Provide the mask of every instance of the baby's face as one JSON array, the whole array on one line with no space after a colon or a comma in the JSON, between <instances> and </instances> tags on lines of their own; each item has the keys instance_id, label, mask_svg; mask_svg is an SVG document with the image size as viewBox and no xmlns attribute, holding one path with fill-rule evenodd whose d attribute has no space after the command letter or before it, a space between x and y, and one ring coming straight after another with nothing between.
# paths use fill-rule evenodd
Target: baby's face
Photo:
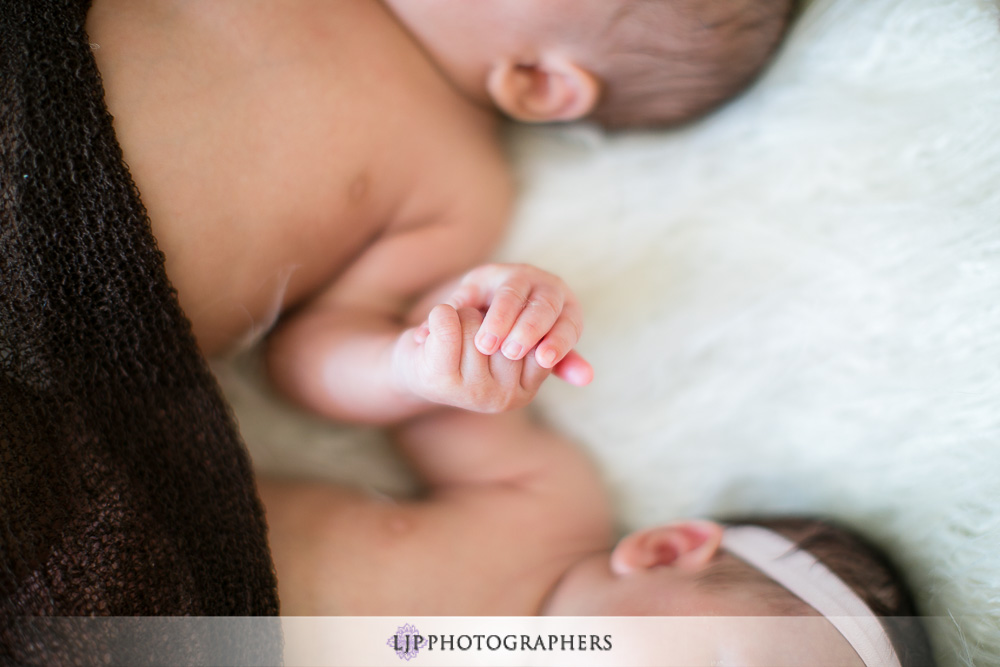
<instances>
[{"instance_id":1,"label":"baby's face","mask_svg":"<svg viewBox=\"0 0 1000 667\"><path fill-rule=\"evenodd\" d=\"M671 655L663 656L664 664L707 665L727 664L752 665L838 665L863 667L863 662L833 625L818 615L782 618L749 588L713 588L699 584L697 574L677 567L659 566L618 575L612 570L609 554L603 553L583 559L567 572L543 608L544 615L713 617L664 623L663 630L669 637L657 637L657 646L670 645Z\"/></svg>"},{"instance_id":2,"label":"baby's face","mask_svg":"<svg viewBox=\"0 0 1000 667\"><path fill-rule=\"evenodd\" d=\"M596 39L614 20L621 6L626 4L625 0L425 0L416 3L410 0L386 0L394 13L408 26L427 47L434 49L447 49L450 43L457 43L470 54L486 55L499 45L536 45L581 38Z\"/></svg>"},{"instance_id":3,"label":"baby's face","mask_svg":"<svg viewBox=\"0 0 1000 667\"><path fill-rule=\"evenodd\" d=\"M787 9L792 0L605 0L384 0L456 88L481 105L493 105L514 118L531 122L572 120L590 115L610 126L673 124L698 117L741 91L763 67L780 40L788 21ZM513 68L528 76L511 77L505 68Z\"/></svg>"},{"instance_id":4,"label":"baby's face","mask_svg":"<svg viewBox=\"0 0 1000 667\"><path fill-rule=\"evenodd\" d=\"M488 69L497 59L508 58L529 64L544 49L555 43L563 43L563 49L574 51L571 43L594 44L613 21L621 2L616 0L465 0L385 0L393 12L461 88L482 98L483 87ZM576 52L563 55L584 61L589 54Z\"/></svg>"}]
</instances>

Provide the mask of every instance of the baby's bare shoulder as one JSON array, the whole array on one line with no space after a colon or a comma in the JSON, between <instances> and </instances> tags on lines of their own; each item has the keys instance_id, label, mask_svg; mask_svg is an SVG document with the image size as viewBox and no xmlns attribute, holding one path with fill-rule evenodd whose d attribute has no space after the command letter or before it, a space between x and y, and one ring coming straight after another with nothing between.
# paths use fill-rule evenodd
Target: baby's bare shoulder
<instances>
[{"instance_id":1,"label":"baby's bare shoulder","mask_svg":"<svg viewBox=\"0 0 1000 667\"><path fill-rule=\"evenodd\" d=\"M422 500L392 501L319 484L260 482L260 491L265 505L285 613L322 614L528 615L537 613L547 594L568 568L582 556L611 547L611 510L598 473L582 452L556 434L533 426L512 413L492 418L455 412L416 420L398 431L399 446L430 490Z\"/></svg>"},{"instance_id":2,"label":"baby's bare shoulder","mask_svg":"<svg viewBox=\"0 0 1000 667\"><path fill-rule=\"evenodd\" d=\"M206 352L222 349L248 326L267 320L275 302L292 305L319 291L360 256L395 232L445 222L454 228L452 252L479 253L496 239L506 216L509 187L490 115L470 105L450 87L380 2L339 2L208 0L204 2L95 0L86 22L119 140L147 210L171 280Z\"/></svg>"},{"instance_id":3,"label":"baby's bare shoulder","mask_svg":"<svg viewBox=\"0 0 1000 667\"><path fill-rule=\"evenodd\" d=\"M595 465L577 445L555 432L534 423L524 411L492 415L481 415L458 411L418 420L399 431L400 446L433 492L423 507L424 515L454 536L463 535L478 551L503 553L507 558L551 559L561 554L577 554L608 546L612 536L612 518L606 488Z\"/></svg>"},{"instance_id":4,"label":"baby's bare shoulder","mask_svg":"<svg viewBox=\"0 0 1000 667\"><path fill-rule=\"evenodd\" d=\"M145 197L167 212L202 211L219 211L242 204L242 212L319 214L313 206L344 213L361 203L385 225L399 218L406 224L450 208L486 207L508 194L493 115L475 107L453 90L415 43L378 2L335 2L212 0L204 2L96 0L86 20L118 135ZM181 223L179 214L163 224Z\"/></svg>"}]
</instances>

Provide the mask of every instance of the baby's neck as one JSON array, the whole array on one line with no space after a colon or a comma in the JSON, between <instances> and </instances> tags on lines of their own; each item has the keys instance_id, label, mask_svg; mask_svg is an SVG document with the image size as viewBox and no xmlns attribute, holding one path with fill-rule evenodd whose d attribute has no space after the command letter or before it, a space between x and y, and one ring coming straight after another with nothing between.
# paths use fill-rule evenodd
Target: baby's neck
<instances>
[{"instance_id":1,"label":"baby's neck","mask_svg":"<svg viewBox=\"0 0 1000 667\"><path fill-rule=\"evenodd\" d=\"M430 32L428 25L435 25L435 21L427 21L424 8L411 0L383 0L384 5L411 37L417 45L421 47L428 58L445 80L451 85L453 89L469 101L483 109L499 113L487 90L486 83L486 69L464 59L457 63L445 56L435 47L435 43L441 43Z\"/></svg>"}]
</instances>

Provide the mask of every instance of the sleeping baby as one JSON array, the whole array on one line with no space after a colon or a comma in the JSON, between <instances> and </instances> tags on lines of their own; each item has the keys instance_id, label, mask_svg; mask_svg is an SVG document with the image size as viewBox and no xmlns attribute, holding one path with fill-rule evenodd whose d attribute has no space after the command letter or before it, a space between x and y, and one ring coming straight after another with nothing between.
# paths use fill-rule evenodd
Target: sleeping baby
<instances>
[{"instance_id":1,"label":"sleeping baby","mask_svg":"<svg viewBox=\"0 0 1000 667\"><path fill-rule=\"evenodd\" d=\"M590 380L590 367L571 351L580 333L580 315L571 294L552 277L529 267L476 267L492 252L509 216L513 188L498 137L497 110L529 123L592 118L611 127L680 123L704 113L742 90L767 62L788 24L792 0L578 0L346 2L212 0L207 2L94 0L86 23L122 150L146 207L172 283L203 352L212 355L277 327L269 339L268 364L274 383L306 408L335 419L393 424L441 404L488 411L473 391L449 392L421 383L423 359L406 356L401 332L428 312L413 305L437 286L465 275L456 292L440 293L455 306L491 306L477 340L481 352L518 362L530 354L541 369L580 385ZM528 382L511 400L528 401L538 382Z\"/></svg>"},{"instance_id":2,"label":"sleeping baby","mask_svg":"<svg viewBox=\"0 0 1000 667\"><path fill-rule=\"evenodd\" d=\"M614 544L609 500L596 470L577 447L530 420L522 410L492 416L446 408L405 421L394 430L395 443L424 483L427 491L418 499L394 500L320 482L260 480L284 615L511 615L811 616L828 619L806 634L779 623L764 637L739 624L706 644L686 648L694 664L896 666L933 664L904 586L882 556L855 535L820 521L789 519L721 523L699 520L681 521L632 533ZM478 309L458 309L462 335L440 340L435 315L420 344L446 347L456 368L481 369L490 361L474 344L484 317ZM526 360L501 360L507 373L521 373Z\"/></svg>"}]
</instances>

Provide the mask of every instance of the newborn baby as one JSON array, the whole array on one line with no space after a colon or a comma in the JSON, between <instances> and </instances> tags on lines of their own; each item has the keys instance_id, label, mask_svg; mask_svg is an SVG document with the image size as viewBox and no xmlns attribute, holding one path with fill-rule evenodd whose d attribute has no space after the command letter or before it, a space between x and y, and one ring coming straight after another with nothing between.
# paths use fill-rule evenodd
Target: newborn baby
<instances>
[{"instance_id":1,"label":"newborn baby","mask_svg":"<svg viewBox=\"0 0 1000 667\"><path fill-rule=\"evenodd\" d=\"M734 631L703 655L727 656L726 664L789 664L787 656L798 656L802 665L909 665L928 658L921 626L909 617L884 629L874 616L908 617L914 615L905 588L880 556L853 535L817 521L779 520L726 526L711 521L682 521L632 533L614 544L609 501L598 474L579 449L518 411L491 416L444 408L401 424L394 432L397 445L427 487L423 498L400 502L318 482L260 480L260 491L265 504L284 615L561 615L826 616L819 635L775 635L762 644L760 637ZM459 309L462 337L442 344L454 348L453 362L472 369L489 362L474 344L483 317L477 309ZM527 362L504 360L515 374ZM438 335L432 320L424 346Z\"/></svg>"},{"instance_id":2,"label":"newborn baby","mask_svg":"<svg viewBox=\"0 0 1000 667\"><path fill-rule=\"evenodd\" d=\"M436 404L424 391L417 400L381 401L395 390L384 361L398 343L413 301L482 262L491 253L509 217L512 188L497 134L497 110L524 121L563 121L590 116L613 127L675 123L693 118L738 93L765 64L787 26L792 0L613 0L346 2L210 0L205 2L94 0L86 23L122 150L145 204L171 280L203 352L212 355L269 330L280 314L286 315L269 343L269 368L276 384L304 406L335 419L389 423L420 413ZM518 360L531 353L544 370L558 369L579 336L579 322L557 327L564 309L510 283L465 284L469 289L515 294L521 306L544 305L521 326L480 332L481 351ZM561 374L571 381L587 381L587 367L576 358L578 372ZM485 281L496 279L495 271L475 273Z\"/></svg>"}]
</instances>

